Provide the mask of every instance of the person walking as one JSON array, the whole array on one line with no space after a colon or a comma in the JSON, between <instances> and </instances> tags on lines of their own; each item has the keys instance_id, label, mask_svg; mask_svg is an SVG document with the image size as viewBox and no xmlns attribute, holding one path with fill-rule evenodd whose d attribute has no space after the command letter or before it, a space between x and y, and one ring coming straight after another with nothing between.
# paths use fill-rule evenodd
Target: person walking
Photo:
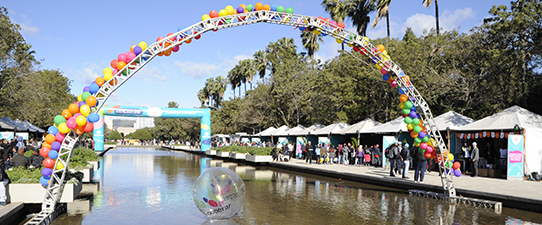
<instances>
[{"instance_id":1,"label":"person walking","mask_svg":"<svg viewBox=\"0 0 542 225\"><path fill-rule=\"evenodd\" d=\"M424 181L424 177L426 169L427 163L427 159L422 152L421 152L419 147L417 147L413 149L413 158L415 159L416 163L414 179L415 180L413 181L417 183L419 179L419 183L423 183Z\"/></svg>"},{"instance_id":2,"label":"person walking","mask_svg":"<svg viewBox=\"0 0 542 225\"><path fill-rule=\"evenodd\" d=\"M479 154L479 150L476 142L473 142L472 144L471 165L471 169L473 172L472 177L477 177L478 175L478 170Z\"/></svg>"},{"instance_id":3,"label":"person walking","mask_svg":"<svg viewBox=\"0 0 542 225\"><path fill-rule=\"evenodd\" d=\"M359 145L356 151L357 163L358 166L361 166L363 162L364 154L365 153L362 145Z\"/></svg>"},{"instance_id":4,"label":"person walking","mask_svg":"<svg viewBox=\"0 0 542 225\"><path fill-rule=\"evenodd\" d=\"M396 160L400 157L399 154L399 142L396 142L387 149L388 153L389 160L390 164L390 175L391 177L395 177L395 175L394 170L397 165L396 164Z\"/></svg>"},{"instance_id":5,"label":"person walking","mask_svg":"<svg viewBox=\"0 0 542 225\"><path fill-rule=\"evenodd\" d=\"M408 172L411 160L411 156L410 152L409 145L410 144L406 143L403 148L400 155L401 155L401 159L404 165L402 172L402 178L408 179Z\"/></svg>"},{"instance_id":6,"label":"person walking","mask_svg":"<svg viewBox=\"0 0 542 225\"><path fill-rule=\"evenodd\" d=\"M330 160L328 158L328 151L325 144L322 144L320 151L320 155L322 159L323 157L323 164L326 164L326 160Z\"/></svg>"},{"instance_id":7,"label":"person walking","mask_svg":"<svg viewBox=\"0 0 542 225\"><path fill-rule=\"evenodd\" d=\"M306 163L312 164L312 157L313 151L311 143L311 141L308 141L308 142L305 147L306 159Z\"/></svg>"}]
</instances>

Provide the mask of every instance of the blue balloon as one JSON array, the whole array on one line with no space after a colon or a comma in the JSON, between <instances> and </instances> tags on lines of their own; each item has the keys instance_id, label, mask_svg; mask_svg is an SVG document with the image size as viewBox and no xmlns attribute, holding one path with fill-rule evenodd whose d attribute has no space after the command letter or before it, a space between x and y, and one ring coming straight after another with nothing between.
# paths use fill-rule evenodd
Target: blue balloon
<instances>
[{"instance_id":1,"label":"blue balloon","mask_svg":"<svg viewBox=\"0 0 542 225\"><path fill-rule=\"evenodd\" d=\"M300 27L298 28L302 31L304 31L308 28L304 27Z\"/></svg>"},{"instance_id":2,"label":"blue balloon","mask_svg":"<svg viewBox=\"0 0 542 225\"><path fill-rule=\"evenodd\" d=\"M271 12L272 11L276 11L277 9L277 5L275 4L271 4L270 7Z\"/></svg>"},{"instance_id":3,"label":"blue balloon","mask_svg":"<svg viewBox=\"0 0 542 225\"><path fill-rule=\"evenodd\" d=\"M90 85L89 88L89 92L92 94L94 94L98 92L100 88L96 83L94 83Z\"/></svg>"},{"instance_id":4,"label":"blue balloon","mask_svg":"<svg viewBox=\"0 0 542 225\"><path fill-rule=\"evenodd\" d=\"M50 177L51 176L53 171L51 170L53 169L47 168L43 168L41 172L42 176L46 177Z\"/></svg>"},{"instance_id":5,"label":"blue balloon","mask_svg":"<svg viewBox=\"0 0 542 225\"><path fill-rule=\"evenodd\" d=\"M386 81L390 79L391 78L389 74L383 74L382 79Z\"/></svg>"},{"instance_id":6,"label":"blue balloon","mask_svg":"<svg viewBox=\"0 0 542 225\"><path fill-rule=\"evenodd\" d=\"M90 113L87 118L88 121L94 123L98 121L100 117L98 114L93 112L94 113Z\"/></svg>"},{"instance_id":7,"label":"blue balloon","mask_svg":"<svg viewBox=\"0 0 542 225\"><path fill-rule=\"evenodd\" d=\"M49 127L47 132L50 134L57 135L55 134L59 132L58 128L54 126L51 126Z\"/></svg>"},{"instance_id":8,"label":"blue balloon","mask_svg":"<svg viewBox=\"0 0 542 225\"><path fill-rule=\"evenodd\" d=\"M418 109L414 106L413 106L409 109L412 111L416 111Z\"/></svg>"},{"instance_id":9,"label":"blue balloon","mask_svg":"<svg viewBox=\"0 0 542 225\"><path fill-rule=\"evenodd\" d=\"M401 87L400 89L399 87L399 93L402 94L408 93L406 92L408 91L405 87Z\"/></svg>"},{"instance_id":10,"label":"blue balloon","mask_svg":"<svg viewBox=\"0 0 542 225\"><path fill-rule=\"evenodd\" d=\"M50 179L50 177L43 177L43 175L40 179L40 183L44 186L48 186L48 182Z\"/></svg>"},{"instance_id":11,"label":"blue balloon","mask_svg":"<svg viewBox=\"0 0 542 225\"><path fill-rule=\"evenodd\" d=\"M135 46L134 49L134 54L138 55L142 52L142 48L139 46Z\"/></svg>"},{"instance_id":12,"label":"blue balloon","mask_svg":"<svg viewBox=\"0 0 542 225\"><path fill-rule=\"evenodd\" d=\"M60 142L56 141L51 144L51 149L56 151L60 149L61 146Z\"/></svg>"},{"instance_id":13,"label":"blue balloon","mask_svg":"<svg viewBox=\"0 0 542 225\"><path fill-rule=\"evenodd\" d=\"M49 151L49 155L48 153L49 158L53 159L53 160L57 158L58 156L58 152L56 151L53 150Z\"/></svg>"},{"instance_id":14,"label":"blue balloon","mask_svg":"<svg viewBox=\"0 0 542 225\"><path fill-rule=\"evenodd\" d=\"M324 37L328 35L327 34L323 32L320 34Z\"/></svg>"},{"instance_id":15,"label":"blue balloon","mask_svg":"<svg viewBox=\"0 0 542 225\"><path fill-rule=\"evenodd\" d=\"M89 86L85 86L83 89L83 92L89 92Z\"/></svg>"}]
</instances>

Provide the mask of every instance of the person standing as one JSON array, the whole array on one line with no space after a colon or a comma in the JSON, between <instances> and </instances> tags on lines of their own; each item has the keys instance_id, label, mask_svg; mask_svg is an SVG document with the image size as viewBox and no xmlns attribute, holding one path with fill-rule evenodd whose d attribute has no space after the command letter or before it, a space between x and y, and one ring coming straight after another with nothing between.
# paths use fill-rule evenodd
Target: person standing
<instances>
[{"instance_id":1,"label":"person standing","mask_svg":"<svg viewBox=\"0 0 542 225\"><path fill-rule=\"evenodd\" d=\"M342 164L343 158L343 147L340 143L337 148L338 158L338 164Z\"/></svg>"},{"instance_id":2,"label":"person standing","mask_svg":"<svg viewBox=\"0 0 542 225\"><path fill-rule=\"evenodd\" d=\"M395 177L394 170L397 165L396 164L396 160L398 159L399 155L399 149L398 142L396 142L388 148L389 153L388 154L390 165L390 175L391 177Z\"/></svg>"},{"instance_id":3,"label":"person standing","mask_svg":"<svg viewBox=\"0 0 542 225\"><path fill-rule=\"evenodd\" d=\"M423 183L424 181L424 177L426 169L427 163L427 159L421 151L420 153L420 149L421 148L417 147L412 150L414 151L413 156L416 162L415 173L414 177L414 181L417 183L419 179L419 183Z\"/></svg>"},{"instance_id":4,"label":"person standing","mask_svg":"<svg viewBox=\"0 0 542 225\"><path fill-rule=\"evenodd\" d=\"M336 148L335 150L334 145L331 145L328 151L329 154L330 164L334 164L334 160L336 156Z\"/></svg>"},{"instance_id":5,"label":"person standing","mask_svg":"<svg viewBox=\"0 0 542 225\"><path fill-rule=\"evenodd\" d=\"M462 151L465 159L466 165L464 165L466 170L470 170L471 158L471 152L469 147L467 143L468 142L464 142L464 144L462 148Z\"/></svg>"},{"instance_id":6,"label":"person standing","mask_svg":"<svg viewBox=\"0 0 542 225\"><path fill-rule=\"evenodd\" d=\"M364 150L362 145L359 145L356 151L357 163L358 166L361 166L363 162L364 154Z\"/></svg>"},{"instance_id":7,"label":"person standing","mask_svg":"<svg viewBox=\"0 0 542 225\"><path fill-rule=\"evenodd\" d=\"M479 154L479 150L476 142L473 142L472 144L471 165L471 169L473 172L472 177L477 177L478 175L478 168Z\"/></svg>"},{"instance_id":8,"label":"person standing","mask_svg":"<svg viewBox=\"0 0 542 225\"><path fill-rule=\"evenodd\" d=\"M0 205L4 206L5 205L7 200L6 185L10 183L10 180L5 170L3 165L0 165Z\"/></svg>"},{"instance_id":9,"label":"person standing","mask_svg":"<svg viewBox=\"0 0 542 225\"><path fill-rule=\"evenodd\" d=\"M306 159L306 163L312 164L312 156L313 152L312 148L311 141L308 141L305 147Z\"/></svg>"},{"instance_id":10,"label":"person standing","mask_svg":"<svg viewBox=\"0 0 542 225\"><path fill-rule=\"evenodd\" d=\"M328 160L328 151L325 144L322 144L320 151L320 155L323 159L323 164L326 164L326 160Z\"/></svg>"},{"instance_id":11,"label":"person standing","mask_svg":"<svg viewBox=\"0 0 542 225\"><path fill-rule=\"evenodd\" d=\"M401 155L401 159L404 165L402 172L402 178L408 179L409 178L408 175L409 165L410 167L411 156L410 152L409 145L410 144L406 143L403 148L400 155Z\"/></svg>"}]
</instances>

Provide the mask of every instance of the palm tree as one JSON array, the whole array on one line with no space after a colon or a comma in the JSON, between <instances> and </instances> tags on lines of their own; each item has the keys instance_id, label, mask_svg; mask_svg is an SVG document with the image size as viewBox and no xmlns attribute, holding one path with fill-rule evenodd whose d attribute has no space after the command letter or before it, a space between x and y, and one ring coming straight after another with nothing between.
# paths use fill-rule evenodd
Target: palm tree
<instances>
[{"instance_id":1,"label":"palm tree","mask_svg":"<svg viewBox=\"0 0 542 225\"><path fill-rule=\"evenodd\" d=\"M254 54L253 57L254 57L253 62L253 67L255 71L257 71L261 79L263 79L264 78L267 66L267 63L266 54L264 51L260 50Z\"/></svg>"},{"instance_id":2,"label":"palm tree","mask_svg":"<svg viewBox=\"0 0 542 225\"><path fill-rule=\"evenodd\" d=\"M438 0L435 0L435 8L436 24L436 30L438 36L439 34L439 15L438 4ZM434 0L423 0L422 5L428 8L431 6L431 5L433 1Z\"/></svg>"},{"instance_id":3,"label":"palm tree","mask_svg":"<svg viewBox=\"0 0 542 225\"><path fill-rule=\"evenodd\" d=\"M279 41L269 43L266 47L266 54L269 65L270 66L271 74L274 74L276 69L273 63L277 63L281 60L284 60L284 58L293 57L297 57L296 46L293 38L288 38L284 37L278 40Z\"/></svg>"},{"instance_id":4,"label":"palm tree","mask_svg":"<svg viewBox=\"0 0 542 225\"><path fill-rule=\"evenodd\" d=\"M315 52L319 50L319 43L317 42L324 42L323 38L321 35L313 33L308 31L304 31L303 33L302 31L300 36L302 40L303 46L308 52L308 56L311 57L313 56Z\"/></svg>"},{"instance_id":5,"label":"palm tree","mask_svg":"<svg viewBox=\"0 0 542 225\"><path fill-rule=\"evenodd\" d=\"M321 5L324 6L325 11L329 13L334 21L341 22L347 17L351 19L353 24L356 28L358 34L361 35L366 36L367 25L370 21L370 17L368 15L372 12L376 10L376 0L323 0Z\"/></svg>"},{"instance_id":6,"label":"palm tree","mask_svg":"<svg viewBox=\"0 0 542 225\"><path fill-rule=\"evenodd\" d=\"M374 20L372 26L373 30L376 27L381 17L386 17L387 27L387 34L388 38L390 37L390 33L389 16L389 6L391 2L391 0L379 0L378 4L377 5L377 15Z\"/></svg>"},{"instance_id":7,"label":"palm tree","mask_svg":"<svg viewBox=\"0 0 542 225\"><path fill-rule=\"evenodd\" d=\"M251 86L250 88L252 91L252 83L255 72L252 59L247 59L239 61L239 71L240 75L243 79L242 78L243 82L249 81L247 82L249 82ZM246 84L245 83L245 88L246 88ZM245 90L246 93L246 89Z\"/></svg>"},{"instance_id":8,"label":"palm tree","mask_svg":"<svg viewBox=\"0 0 542 225\"><path fill-rule=\"evenodd\" d=\"M240 86L240 80L238 74L238 73L235 67L229 71L227 77L233 91L234 99L235 97L235 91L236 87Z\"/></svg>"},{"instance_id":9,"label":"palm tree","mask_svg":"<svg viewBox=\"0 0 542 225\"><path fill-rule=\"evenodd\" d=\"M200 102L201 102L201 106L205 105L206 100L207 102L207 97L205 96L207 96L204 90L205 89L201 89L199 90L197 95Z\"/></svg>"}]
</instances>

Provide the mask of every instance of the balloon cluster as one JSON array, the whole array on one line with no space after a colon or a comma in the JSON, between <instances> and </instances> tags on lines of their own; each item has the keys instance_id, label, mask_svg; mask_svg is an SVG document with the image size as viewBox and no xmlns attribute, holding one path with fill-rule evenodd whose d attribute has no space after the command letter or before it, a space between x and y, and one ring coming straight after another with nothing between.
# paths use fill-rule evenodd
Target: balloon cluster
<instances>
[{"instance_id":1,"label":"balloon cluster","mask_svg":"<svg viewBox=\"0 0 542 225\"><path fill-rule=\"evenodd\" d=\"M332 20L328 18L318 17L318 22L321 27L325 24L329 25L332 29L336 29L339 28L344 29L346 25L342 22L337 22ZM311 26L308 27L299 27L300 30L306 32L310 32L319 35L323 36L327 36L327 34L321 31L322 28ZM342 43L347 40L340 38L336 38L337 43ZM354 46L349 43L347 44L351 47L353 47Z\"/></svg>"},{"instance_id":2,"label":"balloon cluster","mask_svg":"<svg viewBox=\"0 0 542 225\"><path fill-rule=\"evenodd\" d=\"M213 10L208 13L210 14L204 14L201 18L202 22L203 21L213 18L223 17L233 15L246 13L254 11L272 11L290 14L293 14L294 12L293 8L290 7L286 8L282 6L278 6L274 4L269 5L269 4L264 5L259 2L254 5L250 4L247 5L243 4L240 5L236 8L230 5L226 6L225 8L218 11ZM228 18L220 21L219 20L218 25L227 24L231 23L232 18ZM242 21L247 18L243 16L238 18Z\"/></svg>"}]
</instances>

